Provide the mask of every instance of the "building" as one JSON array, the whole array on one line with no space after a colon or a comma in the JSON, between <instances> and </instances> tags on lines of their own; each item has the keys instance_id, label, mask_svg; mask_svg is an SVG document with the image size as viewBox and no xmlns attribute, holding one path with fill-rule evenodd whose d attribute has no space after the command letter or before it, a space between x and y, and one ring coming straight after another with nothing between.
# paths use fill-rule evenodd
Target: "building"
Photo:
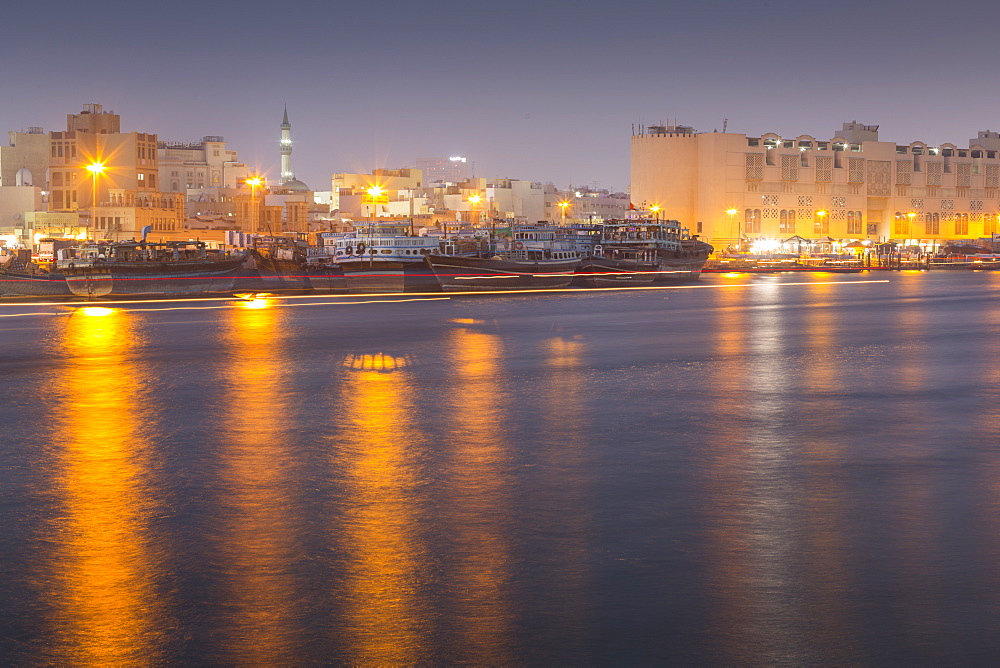
<instances>
[{"instance_id":1,"label":"building","mask_svg":"<svg viewBox=\"0 0 1000 668\"><path fill-rule=\"evenodd\" d=\"M162 141L158 143L159 172L162 178L160 188L163 192L188 192L192 190L198 191L208 188L235 188L238 181L247 178L248 167L239 161L237 151L228 149L223 136L204 136L200 142L187 143Z\"/></svg>"},{"instance_id":2,"label":"building","mask_svg":"<svg viewBox=\"0 0 1000 668\"><path fill-rule=\"evenodd\" d=\"M110 190L123 190L146 194L157 193L159 188L158 142L156 134L120 131L120 116L102 108L100 104L86 104L80 114L68 114L66 132L49 132L49 211L64 211L88 209L97 204L107 204ZM92 172L87 168L96 164L101 165L102 171Z\"/></svg>"},{"instance_id":3,"label":"building","mask_svg":"<svg viewBox=\"0 0 1000 668\"><path fill-rule=\"evenodd\" d=\"M997 233L1000 210L1000 134L985 130L963 147L948 143L935 146L919 141L902 144L878 140L879 126L849 122L829 140L806 135L786 137L771 133L755 136L733 133L698 133L692 127L660 125L641 129L631 137L631 202L641 208L660 206L662 218L676 219L720 248L738 244L764 247L794 236L810 239L893 241L932 250L948 240L987 237Z\"/></svg>"},{"instance_id":4,"label":"building","mask_svg":"<svg viewBox=\"0 0 1000 668\"><path fill-rule=\"evenodd\" d=\"M408 211L410 203L407 195L422 186L422 173L415 169L404 168L402 169L376 169L370 174L359 174L339 173L332 176L331 183L330 212L338 212L351 218L366 218L374 215L388 215L385 210L393 202L406 202L405 207ZM374 186L382 187L382 194L374 203L367 191ZM396 205L400 210L404 205Z\"/></svg>"},{"instance_id":5,"label":"building","mask_svg":"<svg viewBox=\"0 0 1000 668\"><path fill-rule=\"evenodd\" d=\"M9 131L9 146L0 146L0 186L34 186L46 188L49 162L49 135L40 127L31 127L26 131Z\"/></svg>"},{"instance_id":6,"label":"building","mask_svg":"<svg viewBox=\"0 0 1000 668\"><path fill-rule=\"evenodd\" d=\"M587 187L573 188L569 190L560 190L549 184L545 187L544 220L555 223L572 221L584 223L626 218L629 213L629 197L627 193L615 192L605 189L595 189Z\"/></svg>"},{"instance_id":7,"label":"building","mask_svg":"<svg viewBox=\"0 0 1000 668\"><path fill-rule=\"evenodd\" d=\"M425 184L430 185L436 183L461 183L473 177L473 163L469 162L467 158L459 156L424 158L416 158L416 169L422 172Z\"/></svg>"}]
</instances>

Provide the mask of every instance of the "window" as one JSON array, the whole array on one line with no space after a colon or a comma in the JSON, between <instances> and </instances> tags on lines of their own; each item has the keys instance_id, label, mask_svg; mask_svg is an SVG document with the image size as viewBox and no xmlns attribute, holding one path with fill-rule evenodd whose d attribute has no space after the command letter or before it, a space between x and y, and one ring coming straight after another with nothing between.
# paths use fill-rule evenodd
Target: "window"
<instances>
[{"instance_id":1,"label":"window","mask_svg":"<svg viewBox=\"0 0 1000 668\"><path fill-rule=\"evenodd\" d=\"M761 144L759 138L748 138L747 141L747 145L750 147L757 147Z\"/></svg>"},{"instance_id":2,"label":"window","mask_svg":"<svg viewBox=\"0 0 1000 668\"><path fill-rule=\"evenodd\" d=\"M782 233L795 233L795 226L796 212L794 209L790 210L781 209L779 216L779 231Z\"/></svg>"},{"instance_id":3,"label":"window","mask_svg":"<svg viewBox=\"0 0 1000 668\"><path fill-rule=\"evenodd\" d=\"M989 235L994 235L998 233L998 223L996 214L989 214L984 217L984 234Z\"/></svg>"},{"instance_id":4,"label":"window","mask_svg":"<svg viewBox=\"0 0 1000 668\"><path fill-rule=\"evenodd\" d=\"M895 212L894 217L894 225L893 234L896 236L905 237L909 235L909 222L907 216L900 212Z\"/></svg>"},{"instance_id":5,"label":"window","mask_svg":"<svg viewBox=\"0 0 1000 668\"><path fill-rule=\"evenodd\" d=\"M856 144L852 143L851 145L850 143L850 151L853 152L861 152L862 148L861 144Z\"/></svg>"},{"instance_id":6,"label":"window","mask_svg":"<svg viewBox=\"0 0 1000 668\"><path fill-rule=\"evenodd\" d=\"M936 235L940 234L940 218L938 213L927 213L925 219L925 227L927 235Z\"/></svg>"},{"instance_id":7,"label":"window","mask_svg":"<svg viewBox=\"0 0 1000 668\"><path fill-rule=\"evenodd\" d=\"M955 229L956 235L960 235L967 236L969 233L969 225L968 214L956 214Z\"/></svg>"},{"instance_id":8,"label":"window","mask_svg":"<svg viewBox=\"0 0 1000 668\"><path fill-rule=\"evenodd\" d=\"M783 148L794 148L794 141L790 140L784 140L782 143Z\"/></svg>"},{"instance_id":9,"label":"window","mask_svg":"<svg viewBox=\"0 0 1000 668\"><path fill-rule=\"evenodd\" d=\"M862 218L861 211L847 211L847 233L859 235L862 233L862 227L863 223Z\"/></svg>"}]
</instances>

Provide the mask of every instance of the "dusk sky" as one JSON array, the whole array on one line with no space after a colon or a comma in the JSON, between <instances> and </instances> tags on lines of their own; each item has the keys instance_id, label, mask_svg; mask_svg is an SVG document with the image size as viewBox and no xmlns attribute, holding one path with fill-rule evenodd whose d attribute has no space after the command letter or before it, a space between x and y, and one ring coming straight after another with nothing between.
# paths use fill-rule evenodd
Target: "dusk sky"
<instances>
[{"instance_id":1,"label":"dusk sky","mask_svg":"<svg viewBox=\"0 0 1000 668\"><path fill-rule=\"evenodd\" d=\"M617 3L495 1L491 2L271 3L181 1L170 3L98 2L10 3L1 11L5 28L0 130L41 126L48 130L64 130L66 116L93 102L120 113L123 129L157 133L163 140L196 141L204 135L223 135L241 159L277 178L279 123L287 102L295 142L292 167L314 190L328 190L330 174L412 165L418 156L465 155L476 164L476 175L621 189L627 188L631 125L675 120L701 131L721 130L726 117L730 132L831 135L846 120L880 125L883 140L965 143L981 129L1000 129L1000 96L995 79L1000 2L852 1L839 2L706 0L682 3L625 0Z\"/></svg>"}]
</instances>

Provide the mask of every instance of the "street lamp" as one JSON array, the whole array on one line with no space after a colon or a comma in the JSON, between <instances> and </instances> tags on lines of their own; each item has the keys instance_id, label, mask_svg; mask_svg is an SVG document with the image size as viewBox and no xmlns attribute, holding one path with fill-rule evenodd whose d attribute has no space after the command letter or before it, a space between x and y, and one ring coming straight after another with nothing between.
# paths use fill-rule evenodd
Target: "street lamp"
<instances>
[{"instance_id":1,"label":"street lamp","mask_svg":"<svg viewBox=\"0 0 1000 668\"><path fill-rule=\"evenodd\" d=\"M725 212L729 215L730 225L730 232L733 234L734 242L738 244L738 235L736 234L735 227L734 218L738 210L735 208L730 208Z\"/></svg>"},{"instance_id":2,"label":"street lamp","mask_svg":"<svg viewBox=\"0 0 1000 668\"><path fill-rule=\"evenodd\" d=\"M480 202L482 198L479 194L474 194L467 199L472 204L471 217L473 225L478 224L478 219L476 215L476 205Z\"/></svg>"},{"instance_id":3,"label":"street lamp","mask_svg":"<svg viewBox=\"0 0 1000 668\"><path fill-rule=\"evenodd\" d=\"M909 223L907 229L907 236L913 233L912 230L912 224L914 220L917 215L915 212L908 212L906 215L908 219Z\"/></svg>"},{"instance_id":4,"label":"street lamp","mask_svg":"<svg viewBox=\"0 0 1000 668\"><path fill-rule=\"evenodd\" d=\"M570 203L569 201L564 200L557 203L561 210L561 224L565 227L565 222L566 210Z\"/></svg>"},{"instance_id":5,"label":"street lamp","mask_svg":"<svg viewBox=\"0 0 1000 668\"><path fill-rule=\"evenodd\" d=\"M657 223L659 220L659 212L661 211L661 207L658 205L654 205L650 207L650 211L654 214L654 217Z\"/></svg>"},{"instance_id":6,"label":"street lamp","mask_svg":"<svg viewBox=\"0 0 1000 668\"><path fill-rule=\"evenodd\" d=\"M374 224L376 213L377 201L382 196L385 191L381 186L376 185L369 188L366 192L370 195L372 203L371 220L372 224Z\"/></svg>"},{"instance_id":7,"label":"street lamp","mask_svg":"<svg viewBox=\"0 0 1000 668\"><path fill-rule=\"evenodd\" d=\"M816 212L816 214L819 218L819 233L823 234L827 232L827 230L824 226L825 218L827 216L827 212L825 210L821 210Z\"/></svg>"},{"instance_id":8,"label":"street lamp","mask_svg":"<svg viewBox=\"0 0 1000 668\"><path fill-rule=\"evenodd\" d=\"M91 227L96 229L97 187L97 181L99 177L106 169L105 163L96 161L86 166L86 170L91 173L92 179L92 199L91 222Z\"/></svg>"},{"instance_id":9,"label":"street lamp","mask_svg":"<svg viewBox=\"0 0 1000 668\"><path fill-rule=\"evenodd\" d=\"M247 179L246 182L251 188L251 232L255 233L259 232L259 216L257 215L256 196L256 189L264 183L263 179L259 176L255 176Z\"/></svg>"}]
</instances>

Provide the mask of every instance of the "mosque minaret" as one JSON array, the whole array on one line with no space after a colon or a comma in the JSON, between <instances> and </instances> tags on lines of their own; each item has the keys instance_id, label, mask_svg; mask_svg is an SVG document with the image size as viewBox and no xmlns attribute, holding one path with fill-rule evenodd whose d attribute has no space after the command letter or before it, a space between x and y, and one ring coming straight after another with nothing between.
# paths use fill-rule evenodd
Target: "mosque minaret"
<instances>
[{"instance_id":1,"label":"mosque minaret","mask_svg":"<svg viewBox=\"0 0 1000 668\"><path fill-rule=\"evenodd\" d=\"M279 180L279 184L285 184L285 182L295 179L294 173L291 168L291 155L292 151L291 128L291 124L289 123L286 104L284 111L283 121L281 125L280 153L281 155L281 171Z\"/></svg>"}]
</instances>

